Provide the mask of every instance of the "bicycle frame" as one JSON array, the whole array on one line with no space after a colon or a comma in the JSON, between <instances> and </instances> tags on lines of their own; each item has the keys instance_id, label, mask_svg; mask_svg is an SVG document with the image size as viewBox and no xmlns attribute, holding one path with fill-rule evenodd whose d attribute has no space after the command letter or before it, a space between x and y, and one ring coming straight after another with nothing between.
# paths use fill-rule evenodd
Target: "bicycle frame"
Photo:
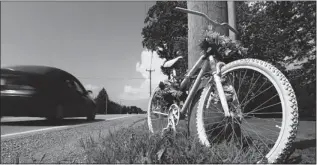
<instances>
[{"instance_id":1,"label":"bicycle frame","mask_svg":"<svg viewBox=\"0 0 317 165\"><path fill-rule=\"evenodd\" d=\"M212 81L212 79L215 83L216 87L220 100L222 106L226 117L231 116L229 112L228 104L225 95L221 82L221 77L220 79L221 74L220 70L222 65L224 65L224 63L222 62L216 63L212 55L210 56L202 55L189 72L185 77L185 78L182 82L180 88L182 91L188 85L190 77L198 70L202 63L203 63L203 65L197 77L191 90L190 91L188 96L185 101L184 105L180 111L181 114L183 114L190 104L201 82L201 78L208 68L209 67L210 67L212 72L212 76L208 82L208 83ZM203 17L207 19L211 24L213 29L216 27L223 27L228 29L237 34L238 34L238 31L236 30L228 24L226 23L219 23L216 21L214 21L205 14L200 12L187 9L178 7L175 8L175 9L182 12L198 15Z\"/></svg>"},{"instance_id":2,"label":"bicycle frame","mask_svg":"<svg viewBox=\"0 0 317 165\"><path fill-rule=\"evenodd\" d=\"M220 76L221 76L220 72L220 68L223 64L222 62L216 63L213 56L212 55L208 57L206 55L202 55L189 72L185 76L184 80L181 82L180 89L183 90L186 88L189 82L190 76L191 78L195 72L199 69L200 71L194 82L193 86L189 92L189 93L181 110L180 111L181 114L183 114L187 111L185 111L189 106L194 96L195 95L203 77L205 72L210 68L213 76L208 80L208 83L214 80L216 84L216 86L220 99L222 105L225 113L225 116L230 116L229 110L226 98L223 89ZM200 69L201 64L202 65L201 69Z\"/></svg>"}]
</instances>

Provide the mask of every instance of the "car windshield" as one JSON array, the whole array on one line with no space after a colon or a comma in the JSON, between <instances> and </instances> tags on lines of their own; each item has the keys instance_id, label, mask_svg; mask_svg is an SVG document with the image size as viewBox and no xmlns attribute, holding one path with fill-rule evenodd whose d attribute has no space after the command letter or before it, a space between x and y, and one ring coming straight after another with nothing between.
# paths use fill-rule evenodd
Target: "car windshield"
<instances>
[{"instance_id":1,"label":"car windshield","mask_svg":"<svg viewBox=\"0 0 317 165\"><path fill-rule=\"evenodd\" d=\"M31 90L35 89L36 83L37 82L33 79L29 77L23 76L19 76L5 75L1 75L1 90Z\"/></svg>"},{"instance_id":2,"label":"car windshield","mask_svg":"<svg viewBox=\"0 0 317 165\"><path fill-rule=\"evenodd\" d=\"M74 80L66 80L66 82L69 88L73 89L82 94L84 94L84 91L78 83Z\"/></svg>"}]
</instances>

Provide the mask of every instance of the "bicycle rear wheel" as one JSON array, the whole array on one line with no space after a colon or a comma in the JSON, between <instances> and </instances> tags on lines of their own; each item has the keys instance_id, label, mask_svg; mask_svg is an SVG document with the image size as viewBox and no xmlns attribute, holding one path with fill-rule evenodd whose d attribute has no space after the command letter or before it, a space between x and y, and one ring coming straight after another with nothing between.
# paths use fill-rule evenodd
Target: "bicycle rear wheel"
<instances>
[{"instance_id":1,"label":"bicycle rear wheel","mask_svg":"<svg viewBox=\"0 0 317 165\"><path fill-rule=\"evenodd\" d=\"M149 129L151 133L161 133L166 126L167 128L168 122L168 106L166 102L164 100L163 96L159 87L157 87L154 91L149 101L147 113L147 120Z\"/></svg>"},{"instance_id":2,"label":"bicycle rear wheel","mask_svg":"<svg viewBox=\"0 0 317 165\"><path fill-rule=\"evenodd\" d=\"M254 159L250 159L250 163L258 162L273 163L280 162L290 154L292 144L295 139L298 125L298 108L295 94L289 82L282 73L270 64L261 60L251 59L245 59L232 62L226 65L222 69L223 88L230 99L228 103L230 111L237 115L232 118L225 118L216 90L211 83L204 88L195 113L197 135L201 143L209 147L217 143L226 143L229 148L236 147L242 152L254 152Z\"/></svg>"}]
</instances>

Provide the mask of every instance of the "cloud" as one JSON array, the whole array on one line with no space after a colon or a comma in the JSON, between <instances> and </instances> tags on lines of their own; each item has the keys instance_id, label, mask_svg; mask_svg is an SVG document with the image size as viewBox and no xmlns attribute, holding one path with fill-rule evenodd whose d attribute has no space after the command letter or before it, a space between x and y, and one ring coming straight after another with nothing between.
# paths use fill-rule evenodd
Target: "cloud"
<instances>
[{"instance_id":1,"label":"cloud","mask_svg":"<svg viewBox=\"0 0 317 165\"><path fill-rule=\"evenodd\" d=\"M151 59L152 53L148 51L144 50L141 54L141 61L136 63L136 71L140 73L144 79L144 80L138 87L134 87L128 84L124 86L124 92L120 94L119 98L126 100L133 100L148 99L149 97L149 87L150 83L149 76L149 72L145 70L150 69L151 61ZM160 68L163 63L164 63L165 59L160 59L156 52L153 52L152 66L151 67L151 68L155 70L152 72L152 91L157 87L160 81L167 79L167 76L166 76L162 73Z\"/></svg>"},{"instance_id":2,"label":"cloud","mask_svg":"<svg viewBox=\"0 0 317 165\"><path fill-rule=\"evenodd\" d=\"M85 84L85 88L88 90L94 90L100 88L97 86L95 86L91 84L87 84L86 86Z\"/></svg>"}]
</instances>

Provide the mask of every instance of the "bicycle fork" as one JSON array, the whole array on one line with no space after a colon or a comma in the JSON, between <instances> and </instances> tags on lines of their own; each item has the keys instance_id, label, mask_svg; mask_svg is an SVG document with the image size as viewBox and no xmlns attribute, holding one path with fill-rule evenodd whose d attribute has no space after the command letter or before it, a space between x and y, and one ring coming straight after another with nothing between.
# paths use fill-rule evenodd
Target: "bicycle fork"
<instances>
[{"instance_id":1,"label":"bicycle fork","mask_svg":"<svg viewBox=\"0 0 317 165\"><path fill-rule=\"evenodd\" d=\"M215 82L217 91L218 91L219 98L224 111L225 117L229 117L233 115L229 113L229 107L227 101L223 88L221 81L221 68L224 64L223 62L219 62L216 64L213 56L209 56L209 59L212 72L213 78Z\"/></svg>"}]
</instances>

